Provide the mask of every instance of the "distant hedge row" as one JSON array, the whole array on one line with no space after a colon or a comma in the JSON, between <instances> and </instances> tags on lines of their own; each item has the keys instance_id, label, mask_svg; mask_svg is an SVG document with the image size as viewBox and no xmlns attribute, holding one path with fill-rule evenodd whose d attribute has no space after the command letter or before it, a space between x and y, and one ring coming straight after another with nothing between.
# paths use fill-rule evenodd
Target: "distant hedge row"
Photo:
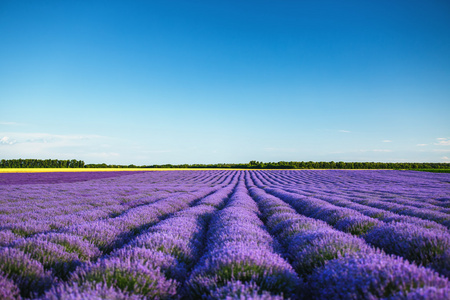
<instances>
[{"instance_id":1,"label":"distant hedge row","mask_svg":"<svg viewBox=\"0 0 450 300\"><path fill-rule=\"evenodd\" d=\"M2 159L0 162L0 168L85 168L85 163L84 161L72 159L73 160L44 159L46 160L38 159L12 159L8 160Z\"/></svg>"},{"instance_id":2,"label":"distant hedge row","mask_svg":"<svg viewBox=\"0 0 450 300\"><path fill-rule=\"evenodd\" d=\"M450 163L394 163L372 162L315 162L311 161L305 162L304 161L298 162L287 162L283 161L279 162L269 162L267 163L255 161L251 161L246 164L196 164L190 165L186 164L180 165L154 165L148 167L157 168L225 168L258 169L450 169Z\"/></svg>"},{"instance_id":3,"label":"distant hedge row","mask_svg":"<svg viewBox=\"0 0 450 300\"><path fill-rule=\"evenodd\" d=\"M222 168L255 169L410 169L414 170L425 169L450 169L450 163L394 163L372 162L314 162L310 161L306 162L287 162L283 161L279 162L270 162L266 163L257 161L250 161L249 163L237 164L226 164L222 163L216 164L184 164L174 165L170 164L137 166L133 165L118 165L96 164L85 164L84 161L76 160L66 160L48 159L44 160L36 159L14 159L6 160L4 159L0 161L0 168Z\"/></svg>"}]
</instances>

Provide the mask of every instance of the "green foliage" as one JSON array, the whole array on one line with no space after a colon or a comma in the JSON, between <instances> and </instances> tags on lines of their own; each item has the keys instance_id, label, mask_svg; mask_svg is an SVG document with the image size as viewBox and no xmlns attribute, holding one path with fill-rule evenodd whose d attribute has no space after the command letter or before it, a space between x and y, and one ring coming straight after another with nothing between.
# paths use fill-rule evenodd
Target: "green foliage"
<instances>
[{"instance_id":1,"label":"green foliage","mask_svg":"<svg viewBox=\"0 0 450 300\"><path fill-rule=\"evenodd\" d=\"M164 165L160 165L142 166L145 168L217 168L224 169L228 168L235 169L387 169L410 170L421 170L426 169L433 170L437 170L449 172L450 170L450 163L395 163L373 162L316 162L310 161L306 162L302 161L298 162L294 161L288 162L284 161L276 162L268 162L250 161L249 163L233 164L235 163L201 164L192 164L172 165L168 164Z\"/></svg>"},{"instance_id":2,"label":"green foliage","mask_svg":"<svg viewBox=\"0 0 450 300\"><path fill-rule=\"evenodd\" d=\"M184 164L174 165L170 164L156 165L149 165L137 166L132 164L128 165L109 165L105 163L97 164L85 164L84 161L72 160L66 160L48 159L44 160L34 159L14 159L6 160L4 159L0 161L0 168L144 168L148 169L167 168L192 168L242 169L387 169L410 170L437 172L450 172L450 163L395 163L373 162L333 162L294 161L288 162L284 161L276 162L267 162L251 161L248 163L228 163L206 164Z\"/></svg>"},{"instance_id":3,"label":"green foliage","mask_svg":"<svg viewBox=\"0 0 450 300\"><path fill-rule=\"evenodd\" d=\"M3 159L0 162L0 168L84 168L85 166L84 161L74 160L76 159L69 160L47 159L43 160L39 159L11 159L7 160Z\"/></svg>"}]
</instances>

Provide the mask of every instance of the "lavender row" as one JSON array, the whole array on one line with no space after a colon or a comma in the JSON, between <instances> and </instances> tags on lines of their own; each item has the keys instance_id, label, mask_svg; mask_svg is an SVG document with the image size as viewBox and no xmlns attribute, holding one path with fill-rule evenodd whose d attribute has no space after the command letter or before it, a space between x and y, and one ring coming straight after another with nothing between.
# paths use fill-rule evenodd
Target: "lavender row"
<instances>
[{"instance_id":1,"label":"lavender row","mask_svg":"<svg viewBox=\"0 0 450 300\"><path fill-rule=\"evenodd\" d=\"M439 222L447 226L450 220L450 216L445 213L430 210L433 206L425 203L418 203L415 201L408 201L414 203L417 207L410 207L393 203L390 201L404 202L409 202L406 200L397 199L388 201L382 201L360 197L348 197L346 191L333 189L329 190L321 188L313 189L310 193L305 193L303 188L296 187L284 187L285 190L308 197L318 198L339 206L348 207L356 210L368 216L380 219L386 222L394 222L392 221L412 223L427 228L432 228L440 230L445 229L434 222ZM440 207L434 207L435 210ZM348 201L346 198L350 198ZM429 208L428 210L423 208ZM416 208L421 207L422 209Z\"/></svg>"},{"instance_id":2,"label":"lavender row","mask_svg":"<svg viewBox=\"0 0 450 300\"><path fill-rule=\"evenodd\" d=\"M91 224L90 231L87 227L88 236L60 233L43 234L24 239L17 239L0 252L1 265L0 270L4 272L9 280L20 290L22 296L27 297L35 293L41 293L50 287L58 278L64 280L78 266L90 266L91 262L101 255L99 249L87 240L99 243L101 248L105 248L104 242L115 243L121 233L119 228L119 234L111 234L108 230L112 227L106 227L107 223L102 224L107 228L101 228L100 224ZM127 222L136 225L136 217L140 216L142 221L149 222L160 217L165 213L183 208L183 200L190 204L197 199L199 203L203 201L208 201L209 196L203 199L197 195L189 195L183 199L178 198L166 199L154 205L154 215L149 214L149 210L135 212L122 217L115 225ZM88 294L105 290L106 286L102 284L88 284L86 285L57 286L53 287L60 292L70 290L75 294L84 291ZM112 286L111 293L122 293ZM203 195L210 193L211 189L203 191ZM96 231L94 225L98 225L100 230ZM92 234L101 240L92 239ZM126 291L123 295L127 296Z\"/></svg>"},{"instance_id":3,"label":"lavender row","mask_svg":"<svg viewBox=\"0 0 450 300\"><path fill-rule=\"evenodd\" d=\"M347 203L352 202L358 202L365 205L374 206L381 205L383 209L389 209L395 212L402 214L402 216L390 214L387 218L391 221L409 221L425 227L439 228L429 220L434 220L447 225L447 221L450 219L450 216L445 213L424 209L424 207L431 207L422 201L421 205L413 201L418 206L423 208L419 210L417 207L403 206L405 205L392 204L391 201L397 201L402 202L398 197L387 202L380 201L365 197L360 196L356 197L350 197L347 195L349 190L348 185L345 190L344 190L335 186L329 187L318 187L302 186L301 188L298 186L282 186L286 190L300 194L306 197L312 197L331 202L338 202L342 203L343 201ZM274 174L258 174L265 185L270 184L267 180L263 180L263 178L273 178L277 176ZM366 195L370 193L371 186L361 184L359 189L363 188ZM369 212L376 216L380 211L375 208ZM422 189L422 192L425 192L429 199L430 193L427 189ZM417 215L417 217L410 218L409 215ZM418 218L419 217L427 220L421 221L416 218ZM445 189L441 189L441 192L445 194ZM361 207L361 205L355 204L353 205ZM439 209L439 207L434 207L434 209Z\"/></svg>"},{"instance_id":4,"label":"lavender row","mask_svg":"<svg viewBox=\"0 0 450 300\"><path fill-rule=\"evenodd\" d=\"M147 226L156 222L168 214L186 208L191 203L197 199L202 197L211 192L211 188L196 193L169 197L150 205L142 206L130 210L119 217L100 221L83 223L74 225L61 230L64 234L72 236L75 239L84 239L94 244L104 251L109 251L124 242L143 226ZM76 264L78 259L74 253L68 253L64 249L45 240L46 235L39 235L34 237L15 241L12 245L25 251L38 256L45 267L55 269L55 276L64 277Z\"/></svg>"},{"instance_id":5,"label":"lavender row","mask_svg":"<svg viewBox=\"0 0 450 300\"><path fill-rule=\"evenodd\" d=\"M74 272L66 283L56 285L44 295L42 299L56 299L76 297L87 298L94 296L101 297L105 289L109 290L109 295L118 293L123 297L140 297L151 299L161 299L172 298L182 293L181 289L188 273L192 266L198 259L201 254L208 221L213 213L222 206L232 191L235 183L231 184L200 200L194 206L181 211L151 227L124 246L115 250L109 255L94 263L87 263L80 267Z\"/></svg>"},{"instance_id":6,"label":"lavender row","mask_svg":"<svg viewBox=\"0 0 450 300\"><path fill-rule=\"evenodd\" d=\"M45 211L41 210L25 214L28 216L18 215L20 221L17 222L16 216L12 216L5 220L6 224L0 227L4 230L8 230L20 236L27 236L41 232L46 232L73 225L110 217L125 213L128 209L147 204L153 203L169 196L175 197L190 192L196 192L201 186L190 187L181 185L165 187L161 185L152 186L152 189L148 189L148 184L146 184L148 190L143 193L139 193L139 198L133 197L131 201L119 203L115 198L122 197L119 189L112 189L112 191L108 191L109 185L99 185L103 188L97 188L97 192L103 195L100 197L90 197L86 204L86 198L78 196L84 192L78 190L79 195L74 195L74 198L78 198L77 203L73 206L68 203L61 209L64 203L64 199L57 199L60 206ZM66 214L53 215L52 213L60 209ZM78 209L80 205L91 208L80 211ZM5 243L0 237L0 245ZM71 212L73 208L76 212ZM136 187L135 183L132 187ZM31 205L27 202L26 205ZM77 188L76 186L71 188ZM50 202L50 205L54 204Z\"/></svg>"},{"instance_id":7,"label":"lavender row","mask_svg":"<svg viewBox=\"0 0 450 300\"><path fill-rule=\"evenodd\" d=\"M198 263L193 269L186 283L187 293L191 298L222 299L283 299L283 297L292 297L299 283L298 278L291 266L277 253L278 244L265 229L262 222L258 217L258 208L252 198L249 196L243 180L240 180L226 207L213 216L207 236L207 244L205 253Z\"/></svg>"},{"instance_id":8,"label":"lavender row","mask_svg":"<svg viewBox=\"0 0 450 300\"><path fill-rule=\"evenodd\" d=\"M287 257L303 281L299 293L299 298L314 299L422 299L424 294L429 299L443 299L450 296L450 291L447 279L428 269L411 264L401 258L385 254L370 247L360 238L335 230L325 222L299 215L290 205L254 186L249 176L247 182L251 194L257 202L269 230L282 244L286 252Z\"/></svg>"},{"instance_id":9,"label":"lavender row","mask_svg":"<svg viewBox=\"0 0 450 300\"><path fill-rule=\"evenodd\" d=\"M154 224L163 218L178 211L185 209L191 205L197 200L205 197L221 188L221 186L211 187L203 188L193 193L188 193L169 197L148 205L140 206L129 210L125 213L118 217L99 221L77 224L64 229L61 231L76 235L82 236L96 245L104 251L109 251L119 246L125 241L144 228L142 227ZM228 180L231 181L231 175Z\"/></svg>"},{"instance_id":10,"label":"lavender row","mask_svg":"<svg viewBox=\"0 0 450 300\"><path fill-rule=\"evenodd\" d=\"M0 236L0 245L8 241L4 241L1 237L2 232L13 232L17 237L22 236L28 236L39 233L54 231L66 227L77 224L96 221L113 217L125 213L129 210L143 205L147 205L168 197L168 195L173 197L182 194L180 193L157 193L151 196L144 197L127 205L106 205L87 210L71 212L72 207L68 206L65 210L68 214L52 216L41 216L39 211L35 213L36 217L32 219L25 220L17 222L12 221L1 227ZM102 202L98 202L97 204L102 204Z\"/></svg>"},{"instance_id":11,"label":"lavender row","mask_svg":"<svg viewBox=\"0 0 450 300\"><path fill-rule=\"evenodd\" d=\"M46 197L53 199L58 208L53 210L55 219L65 215L72 217L95 206L94 195L98 195L102 205L119 207L120 211L105 214L99 219L76 219L64 226L55 226L43 231L14 232L6 228L0 231L0 239L6 247L0 248L0 298L39 297L43 299L130 299L179 298L232 299L276 299L304 297L310 299L366 298L401 299L449 299L448 280L433 271L375 249L373 244L390 253L402 252L404 257L429 266L448 276L450 253L442 237L448 234L448 229L434 222L396 214L350 201L353 197L367 201L375 200L387 203L400 199L412 200L401 204L444 212L448 191L442 176L429 176L409 190L407 175L395 176L396 172L358 172L306 171L232 172L228 171L162 172L157 176L147 173L66 184L47 184L45 197L29 199L40 194L38 185L28 185L29 193L19 185L0 187L8 196L1 201L9 207L25 205L25 210L14 210L3 218L31 216L28 220L45 221L51 218L52 210L46 202ZM419 204L427 194L431 195L425 204ZM265 192L279 192L281 199ZM239 176L239 185L229 197ZM300 215L305 209L309 217ZM388 186L394 183L398 185L395 189ZM65 208L64 195L69 199ZM69 200L76 195L81 199ZM106 196L102 199L99 190ZM242 178L246 178L247 189Z\"/></svg>"},{"instance_id":12,"label":"lavender row","mask_svg":"<svg viewBox=\"0 0 450 300\"><path fill-rule=\"evenodd\" d=\"M369 243L386 251L387 253L401 256L415 263L427 266L436 266L436 269L442 273L448 275L450 270L450 257L447 252L450 248L450 235L445 232L422 228L412 224L398 222L394 222L386 224L377 220L363 215L353 210L332 205L327 202L317 199L301 197L295 194L287 192L281 189L265 188L268 193L280 198L291 205L301 214L312 218L322 220L339 230L350 233L360 235ZM260 185L260 181L256 180L256 185Z\"/></svg>"},{"instance_id":13,"label":"lavender row","mask_svg":"<svg viewBox=\"0 0 450 300\"><path fill-rule=\"evenodd\" d=\"M132 175L144 171L116 171L98 172L92 171L94 172L60 172L26 173L0 173L0 185L9 185L32 184L47 184L66 183L73 182L86 181L105 178L116 177L128 175Z\"/></svg>"},{"instance_id":14,"label":"lavender row","mask_svg":"<svg viewBox=\"0 0 450 300\"><path fill-rule=\"evenodd\" d=\"M360 201L358 200L350 201L338 196L320 196L310 197L310 199L319 199L325 201L334 205L351 209L370 217L380 220L387 223L396 222L401 222L414 224L421 227L430 229L437 230L448 233L448 228L436 222L411 216L401 215L388 210L372 207L371 205L355 203ZM301 190L292 188L286 188L285 191L297 194L301 193ZM366 203L370 202L367 200L362 200Z\"/></svg>"},{"instance_id":15,"label":"lavender row","mask_svg":"<svg viewBox=\"0 0 450 300\"><path fill-rule=\"evenodd\" d=\"M359 199L375 200L383 202L388 202L402 205L412 209L418 208L445 213L440 217L445 218L445 214L450 213L450 203L449 194L445 193L447 182L444 177L440 180L424 180L425 175L419 178L412 172L386 171L374 171L356 172L359 175L355 178L355 171L343 171L335 170L333 171L318 171L326 176L333 181L327 184L329 187L323 186L314 187L320 184L308 185L313 187L311 191L314 195L329 193L333 195L338 194L342 196L348 196L350 201L353 197ZM279 173L266 174L272 181L282 174ZM340 184L339 181L347 178L348 181ZM367 176L370 174L378 174L384 176ZM289 175L295 178L295 173L291 172ZM287 178L286 174L283 179Z\"/></svg>"},{"instance_id":16,"label":"lavender row","mask_svg":"<svg viewBox=\"0 0 450 300\"><path fill-rule=\"evenodd\" d=\"M15 252L5 252L5 258L8 262L4 267L11 265L11 269L3 269L4 272L18 283L22 294L26 296L33 292L41 292L48 287L54 277L49 275L57 276L64 279L79 263L79 258L75 253L67 251L66 248L55 243L43 240L41 236L37 236L21 240L17 240L12 243L8 249ZM127 226L118 222L114 225L103 222L97 222L95 223L87 223L68 228L65 234L79 240L87 240L104 251L109 251L116 247L121 245L132 234ZM160 216L174 210L179 210L188 206L189 201L180 203L178 200L170 202L163 201L142 212L140 220L146 224L150 224L156 222ZM27 265L31 265L40 266L38 279L33 275L32 285L22 283L23 280L30 282ZM16 260L21 263L25 263L24 269L18 269ZM135 226L137 220L124 219L124 221L133 222ZM169 204L177 204L174 208ZM18 272L16 279L14 272ZM51 271L54 274L46 274ZM115 227L118 225L122 225L122 227ZM192 201L195 199L187 199Z\"/></svg>"},{"instance_id":17,"label":"lavender row","mask_svg":"<svg viewBox=\"0 0 450 300\"><path fill-rule=\"evenodd\" d=\"M168 192L173 192L183 182L182 188L194 189L202 186L197 183L186 184L187 176L177 176L166 174L155 178L153 173L142 173L127 177L117 178L113 180L95 180L87 182L68 184L47 185L15 186L5 186L1 188L2 192L0 200L1 205L0 215L13 215L24 212L35 211L43 212L47 209L51 209L50 214L55 213L65 214L64 208L67 206L78 205L82 209L89 209L98 202L98 206L118 204L125 204L150 193L158 191L163 192L168 188ZM209 183L214 184L221 176L215 177L209 176Z\"/></svg>"},{"instance_id":18,"label":"lavender row","mask_svg":"<svg viewBox=\"0 0 450 300\"><path fill-rule=\"evenodd\" d=\"M90 210L105 206L116 206L120 210L122 205L125 207L134 205L135 202L145 202L146 198L156 193L163 194L169 194L179 191L181 192L180 188L191 190L198 188L198 186L194 187L186 186L174 186L169 188L167 185L153 185L152 188L146 187L141 190L125 191L113 187L105 188L105 185L81 185L76 186L70 185L61 186L56 190L40 188L30 193L30 190L26 191L15 191L21 194L21 200L7 203L2 201L0 224L4 220L8 222L18 218L23 221L45 217Z\"/></svg>"}]
</instances>

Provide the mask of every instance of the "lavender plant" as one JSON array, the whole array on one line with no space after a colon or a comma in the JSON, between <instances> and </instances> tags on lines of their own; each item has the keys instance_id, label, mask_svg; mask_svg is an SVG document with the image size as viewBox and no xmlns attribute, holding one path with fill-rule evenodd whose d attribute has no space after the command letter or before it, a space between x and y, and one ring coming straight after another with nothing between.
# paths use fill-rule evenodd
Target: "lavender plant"
<instances>
[{"instance_id":1,"label":"lavender plant","mask_svg":"<svg viewBox=\"0 0 450 300\"><path fill-rule=\"evenodd\" d=\"M358 171L342 170L313 170L247 171L208 170L204 171L188 171L80 173L3 174L0 187L0 299L55 299L312 299L449 299L450 254L449 249L450 175L401 171L377 170Z\"/></svg>"}]
</instances>

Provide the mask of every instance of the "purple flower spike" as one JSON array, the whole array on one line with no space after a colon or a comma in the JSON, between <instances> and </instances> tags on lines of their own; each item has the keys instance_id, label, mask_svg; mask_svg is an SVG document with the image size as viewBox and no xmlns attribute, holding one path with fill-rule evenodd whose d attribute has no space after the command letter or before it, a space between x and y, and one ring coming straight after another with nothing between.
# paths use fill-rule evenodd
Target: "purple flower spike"
<instances>
[{"instance_id":1,"label":"purple flower spike","mask_svg":"<svg viewBox=\"0 0 450 300\"><path fill-rule=\"evenodd\" d=\"M388 253L399 255L411 261L424 265L429 265L438 261L438 257L450 248L450 235L442 232L422 228L412 224L404 223L390 223L376 227L365 235L365 240L373 245L381 248ZM445 264L448 266L449 264L447 256ZM449 269L444 272L449 272Z\"/></svg>"},{"instance_id":2,"label":"purple flower spike","mask_svg":"<svg viewBox=\"0 0 450 300\"><path fill-rule=\"evenodd\" d=\"M53 281L53 279L50 272L46 271L41 263L31 258L30 255L25 253L18 249L10 248L0 248L0 270L20 288L20 292L22 296L29 296L33 293L41 293L48 288L49 288Z\"/></svg>"},{"instance_id":3,"label":"purple flower spike","mask_svg":"<svg viewBox=\"0 0 450 300\"><path fill-rule=\"evenodd\" d=\"M411 264L397 257L387 255L381 252L375 253L367 253L359 252L334 260L330 261L323 267L315 270L312 275L308 278L308 285L305 285L306 293L310 293L309 297L317 299L372 299L385 298L396 295L400 293L406 294L410 291L418 287L424 288L433 287L438 289L447 288L449 284L448 279L439 276L439 274L431 270Z\"/></svg>"},{"instance_id":4,"label":"purple flower spike","mask_svg":"<svg viewBox=\"0 0 450 300\"><path fill-rule=\"evenodd\" d=\"M6 277L3 272L0 272L0 299L7 300L14 300L19 298L19 291L18 287L14 284L14 282Z\"/></svg>"},{"instance_id":5,"label":"purple flower spike","mask_svg":"<svg viewBox=\"0 0 450 300\"><path fill-rule=\"evenodd\" d=\"M89 282L94 284L103 283L109 287L117 288L125 292L141 295L146 297L163 299L175 296L179 282L165 277L159 268L155 268L150 264L143 261L126 259L122 259L119 257L113 257L113 258L101 260L94 264L87 264L77 269L71 276L70 281L82 284Z\"/></svg>"},{"instance_id":6,"label":"purple flower spike","mask_svg":"<svg viewBox=\"0 0 450 300\"><path fill-rule=\"evenodd\" d=\"M40 234L34 238L47 241L63 246L67 252L72 253L76 253L81 261L86 261L93 260L97 258L102 254L97 247L88 241L78 236L71 235L62 233L49 233L45 234Z\"/></svg>"},{"instance_id":7,"label":"purple flower spike","mask_svg":"<svg viewBox=\"0 0 450 300\"><path fill-rule=\"evenodd\" d=\"M0 247L7 246L12 242L17 239L21 237L17 235L12 232L13 231L7 230L3 230L1 231L0 232Z\"/></svg>"},{"instance_id":8,"label":"purple flower spike","mask_svg":"<svg viewBox=\"0 0 450 300\"><path fill-rule=\"evenodd\" d=\"M38 300L93 300L91 299L99 300L103 299L108 300L143 300L146 298L144 296L131 294L110 286L104 283L92 284L94 283L87 283L80 285L76 283L65 283L53 287L43 296Z\"/></svg>"},{"instance_id":9,"label":"purple flower spike","mask_svg":"<svg viewBox=\"0 0 450 300\"><path fill-rule=\"evenodd\" d=\"M243 299L262 300L281 300L286 299L281 295L273 295L266 291L260 289L260 287L253 282L246 282L244 283L240 281L231 281L219 288L212 293L207 299L216 299L239 300Z\"/></svg>"},{"instance_id":10,"label":"purple flower spike","mask_svg":"<svg viewBox=\"0 0 450 300\"><path fill-rule=\"evenodd\" d=\"M56 277L66 278L70 271L74 270L76 266L80 264L80 262L77 254L66 252L63 246L46 241L33 238L26 239L17 240L10 246L19 249L28 254L34 259L41 262L46 269L51 269Z\"/></svg>"},{"instance_id":11,"label":"purple flower spike","mask_svg":"<svg viewBox=\"0 0 450 300\"><path fill-rule=\"evenodd\" d=\"M369 252L371 251L369 246L361 239L335 230L325 229L320 229L322 230L304 232L303 234L297 235L292 239L287 251L293 266L299 275L305 275L309 274L316 268L324 265L326 261L341 257L346 254L362 251Z\"/></svg>"}]
</instances>

